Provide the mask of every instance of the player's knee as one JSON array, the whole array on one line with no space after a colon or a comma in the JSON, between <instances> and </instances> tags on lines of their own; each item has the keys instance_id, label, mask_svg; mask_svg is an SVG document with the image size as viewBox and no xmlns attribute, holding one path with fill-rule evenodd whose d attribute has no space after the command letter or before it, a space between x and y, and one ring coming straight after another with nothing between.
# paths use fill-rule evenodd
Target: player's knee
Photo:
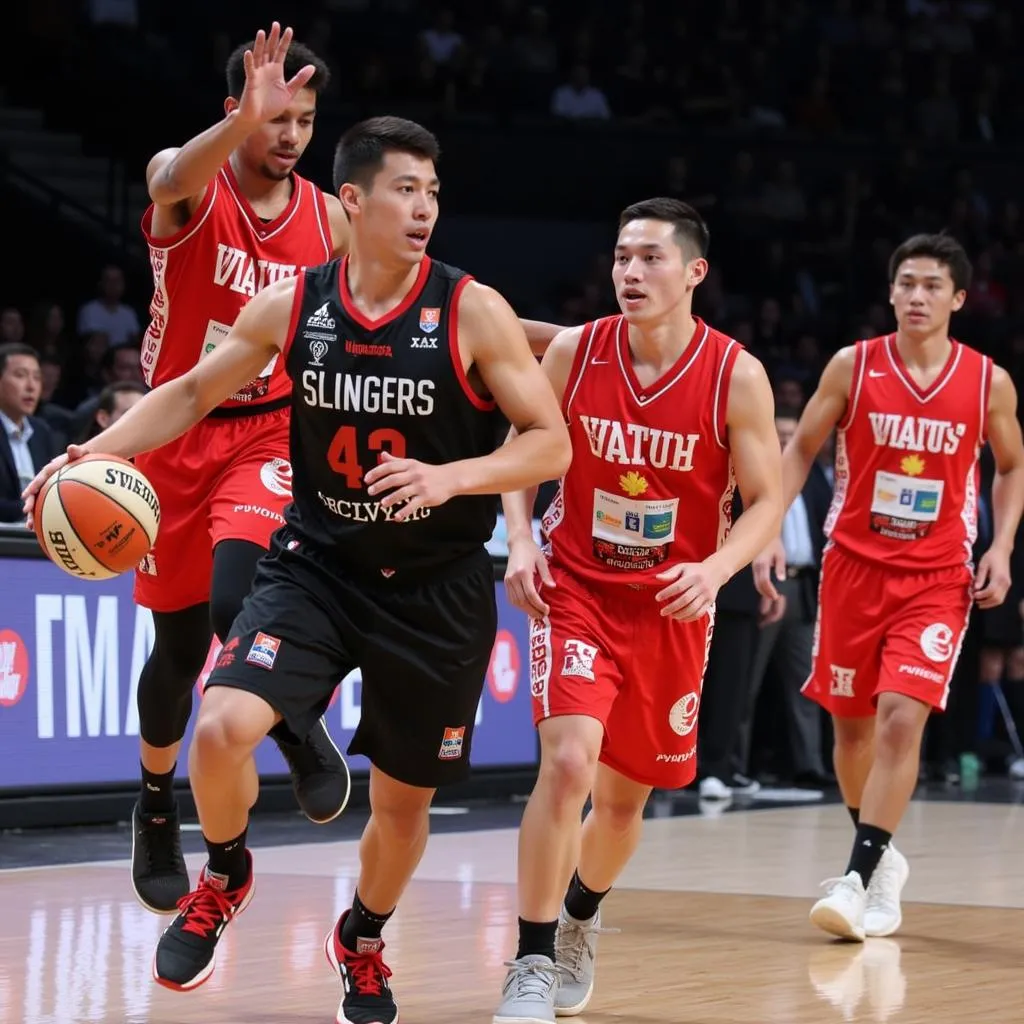
<instances>
[{"instance_id":1,"label":"player's knee","mask_svg":"<svg viewBox=\"0 0 1024 1024\"><path fill-rule=\"evenodd\" d=\"M168 747L180 741L184 735L192 708L193 689L205 663L208 649L192 644L162 644L158 643L140 674L136 698L142 739L153 747Z\"/></svg>"},{"instance_id":2,"label":"player's knee","mask_svg":"<svg viewBox=\"0 0 1024 1024\"><path fill-rule=\"evenodd\" d=\"M909 698L904 698L896 701L880 703L876 733L876 758L899 760L919 748L928 710Z\"/></svg>"},{"instance_id":3,"label":"player's knee","mask_svg":"<svg viewBox=\"0 0 1024 1024\"><path fill-rule=\"evenodd\" d=\"M192 742L198 757L208 766L240 763L248 757L273 725L273 717L261 713L262 701L251 694L223 687L210 688L204 699L196 725Z\"/></svg>"},{"instance_id":4,"label":"player's knee","mask_svg":"<svg viewBox=\"0 0 1024 1024\"><path fill-rule=\"evenodd\" d=\"M540 773L549 792L556 801L578 802L582 805L593 786L598 754L585 739L564 731L543 745Z\"/></svg>"}]
</instances>

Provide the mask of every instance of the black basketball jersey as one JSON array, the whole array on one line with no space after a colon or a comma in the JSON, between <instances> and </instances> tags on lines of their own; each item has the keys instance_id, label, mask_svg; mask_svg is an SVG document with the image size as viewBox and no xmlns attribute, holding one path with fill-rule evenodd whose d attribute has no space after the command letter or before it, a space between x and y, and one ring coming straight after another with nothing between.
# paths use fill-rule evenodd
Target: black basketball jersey
<instances>
[{"instance_id":1,"label":"black basketball jersey","mask_svg":"<svg viewBox=\"0 0 1024 1024\"><path fill-rule=\"evenodd\" d=\"M286 370L293 383L289 451L293 470L293 501L284 514L294 531L329 550L354 570L420 570L442 565L482 549L494 531L499 499L496 495L456 496L440 507L419 510L410 521L394 522L397 507L381 508L384 494L368 495L363 476L380 460L381 452L439 465L492 453L498 440L498 418L494 404L475 395L467 381L457 344L457 300L470 277L462 271L425 257L413 288L397 308L374 322L367 319L353 304L347 285L347 258L305 270L299 277L291 337L284 354Z\"/></svg>"}]
</instances>

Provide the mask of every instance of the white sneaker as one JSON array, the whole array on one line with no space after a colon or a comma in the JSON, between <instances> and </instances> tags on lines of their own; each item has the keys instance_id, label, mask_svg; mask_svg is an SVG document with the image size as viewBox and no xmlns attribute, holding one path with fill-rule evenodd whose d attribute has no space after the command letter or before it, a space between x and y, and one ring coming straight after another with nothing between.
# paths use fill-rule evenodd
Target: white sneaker
<instances>
[{"instance_id":1,"label":"white sneaker","mask_svg":"<svg viewBox=\"0 0 1024 1024\"><path fill-rule=\"evenodd\" d=\"M705 800L723 800L731 798L733 792L722 780L715 777L706 777L699 782L699 798Z\"/></svg>"},{"instance_id":2,"label":"white sneaker","mask_svg":"<svg viewBox=\"0 0 1024 1024\"><path fill-rule=\"evenodd\" d=\"M829 879L821 884L828 887L827 895L817 902L810 911L810 921L826 932L841 938L862 942L865 938L864 920L866 900L866 894L860 875L852 870L845 877Z\"/></svg>"},{"instance_id":3,"label":"white sneaker","mask_svg":"<svg viewBox=\"0 0 1024 1024\"><path fill-rule=\"evenodd\" d=\"M876 937L889 936L898 930L902 921L900 897L909 875L909 865L906 858L890 843L871 878L867 890L864 917L864 931L867 936Z\"/></svg>"}]
</instances>

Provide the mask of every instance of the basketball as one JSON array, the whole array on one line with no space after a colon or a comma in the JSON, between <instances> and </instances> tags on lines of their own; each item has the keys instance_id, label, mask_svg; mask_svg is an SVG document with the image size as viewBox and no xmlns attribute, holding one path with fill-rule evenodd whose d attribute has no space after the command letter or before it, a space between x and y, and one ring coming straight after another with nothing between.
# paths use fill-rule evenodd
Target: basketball
<instances>
[{"instance_id":1,"label":"basketball","mask_svg":"<svg viewBox=\"0 0 1024 1024\"><path fill-rule=\"evenodd\" d=\"M47 480L37 499L34 516L36 533L41 546L51 561L70 575L85 580L103 580L117 576L135 567L151 549L156 540L160 519L160 504L154 489L145 476L131 463L117 457L96 454L86 456L66 465Z\"/></svg>"}]
</instances>

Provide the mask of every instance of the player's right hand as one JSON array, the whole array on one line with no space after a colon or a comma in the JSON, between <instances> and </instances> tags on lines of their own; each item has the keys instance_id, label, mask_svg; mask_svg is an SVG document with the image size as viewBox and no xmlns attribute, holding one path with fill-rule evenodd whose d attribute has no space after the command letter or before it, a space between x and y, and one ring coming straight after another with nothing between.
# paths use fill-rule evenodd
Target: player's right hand
<instances>
[{"instance_id":1,"label":"player's right hand","mask_svg":"<svg viewBox=\"0 0 1024 1024\"><path fill-rule=\"evenodd\" d=\"M781 537L776 537L752 563L754 580L757 591L763 596L775 601L781 596L776 588L772 579L772 570L774 569L776 579L784 579L786 571L786 556Z\"/></svg>"},{"instance_id":2,"label":"player's right hand","mask_svg":"<svg viewBox=\"0 0 1024 1024\"><path fill-rule=\"evenodd\" d=\"M287 27L282 34L279 23L274 21L268 37L262 29L257 33L252 49L245 52L243 59L246 79L238 107L239 120L256 125L266 123L279 115L289 107L297 94L312 78L316 70L312 64L303 67L286 83L284 76L284 61L293 36L293 28Z\"/></svg>"},{"instance_id":3,"label":"player's right hand","mask_svg":"<svg viewBox=\"0 0 1024 1024\"><path fill-rule=\"evenodd\" d=\"M530 538L510 542L507 565L504 581L509 602L532 617L540 619L547 616L550 609L541 597L537 584L538 576L541 586L555 586L546 557L534 539Z\"/></svg>"},{"instance_id":4,"label":"player's right hand","mask_svg":"<svg viewBox=\"0 0 1024 1024\"><path fill-rule=\"evenodd\" d=\"M26 516L26 526L30 529L34 529L33 511L36 498L46 481L68 463L77 460L89 453L84 446L76 445L69 445L66 452L56 457L43 467L21 494L24 501L23 510Z\"/></svg>"}]
</instances>

